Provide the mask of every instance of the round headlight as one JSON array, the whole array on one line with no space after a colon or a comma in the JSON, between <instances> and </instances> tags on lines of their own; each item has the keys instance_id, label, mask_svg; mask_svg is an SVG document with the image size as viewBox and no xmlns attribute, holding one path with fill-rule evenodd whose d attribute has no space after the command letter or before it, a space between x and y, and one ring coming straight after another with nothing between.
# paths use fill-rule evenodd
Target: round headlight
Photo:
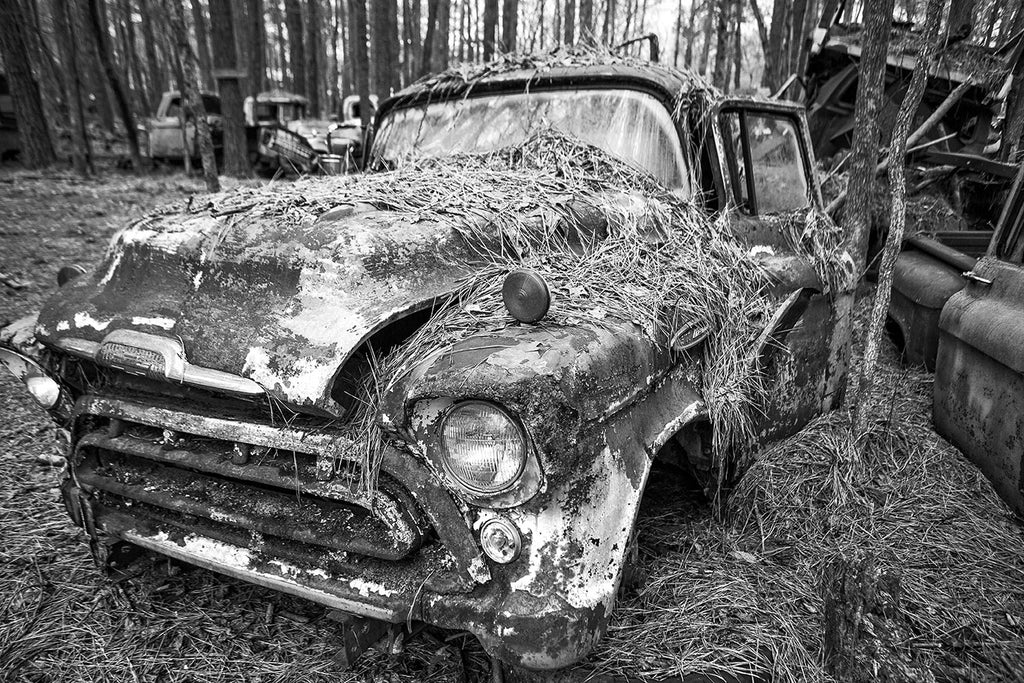
<instances>
[{"instance_id":1,"label":"round headlight","mask_svg":"<svg viewBox=\"0 0 1024 683\"><path fill-rule=\"evenodd\" d=\"M456 405L445 418L442 428L445 466L450 476L471 492L488 494L502 492L514 484L524 469L526 457L526 440L522 429L504 410L494 405L477 401L471 401Z\"/></svg>"}]
</instances>

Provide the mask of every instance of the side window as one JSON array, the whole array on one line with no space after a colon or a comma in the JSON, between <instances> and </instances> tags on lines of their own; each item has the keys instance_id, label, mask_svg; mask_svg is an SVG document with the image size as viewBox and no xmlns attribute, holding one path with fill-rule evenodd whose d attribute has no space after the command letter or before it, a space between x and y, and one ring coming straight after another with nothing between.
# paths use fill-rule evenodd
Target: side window
<instances>
[{"instance_id":1,"label":"side window","mask_svg":"<svg viewBox=\"0 0 1024 683\"><path fill-rule=\"evenodd\" d=\"M735 196L740 209L753 214L766 214L790 211L807 207L810 202L809 183L802 154L797 126L793 120L783 115L740 110L724 112L721 120Z\"/></svg>"}]
</instances>

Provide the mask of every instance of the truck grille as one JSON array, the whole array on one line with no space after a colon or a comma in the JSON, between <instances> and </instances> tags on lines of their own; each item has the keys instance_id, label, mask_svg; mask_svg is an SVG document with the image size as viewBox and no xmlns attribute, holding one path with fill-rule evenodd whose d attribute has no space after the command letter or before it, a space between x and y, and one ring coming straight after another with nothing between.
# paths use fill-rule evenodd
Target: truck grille
<instances>
[{"instance_id":1,"label":"truck grille","mask_svg":"<svg viewBox=\"0 0 1024 683\"><path fill-rule=\"evenodd\" d=\"M382 474L371 497L357 491L359 473L358 462L347 463L342 475L326 476L343 436L205 416L91 396L79 402L74 469L78 484L108 509L151 517L165 515L168 520L196 519L264 538L300 543L314 550L348 553L387 560L403 559L418 550L432 533L411 495L396 481Z\"/></svg>"}]
</instances>

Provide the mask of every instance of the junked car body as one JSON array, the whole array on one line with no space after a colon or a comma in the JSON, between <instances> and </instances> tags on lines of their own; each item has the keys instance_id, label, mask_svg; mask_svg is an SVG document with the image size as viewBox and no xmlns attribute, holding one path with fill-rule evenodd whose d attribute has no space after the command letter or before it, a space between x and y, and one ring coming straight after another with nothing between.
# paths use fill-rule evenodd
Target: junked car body
<instances>
[{"instance_id":1,"label":"junked car body","mask_svg":"<svg viewBox=\"0 0 1024 683\"><path fill-rule=\"evenodd\" d=\"M177 91L168 91L163 93L154 116L147 121L144 130L146 140L143 146L152 160L183 160L186 154L191 158L199 158L200 154L195 134L195 125L192 113L183 104L181 94ZM201 95L209 124L215 152L219 154L223 146L223 130L219 95L204 91Z\"/></svg>"},{"instance_id":2,"label":"junked car body","mask_svg":"<svg viewBox=\"0 0 1024 683\"><path fill-rule=\"evenodd\" d=\"M239 208L152 216L120 233L101 266L64 286L38 315L4 329L0 356L70 436L68 477L62 488L67 509L100 548L107 537L119 539L355 614L395 623L417 620L474 633L489 653L515 665L537 669L564 667L586 655L602 635L611 615L644 488L654 459L669 452L707 471L712 424L692 350L705 342L699 333L678 349L645 333L634 320L594 315L571 323L522 323L499 311L500 326L434 349L389 387L376 419L384 435L377 486L369 496L355 492L332 462L366 446L345 429L351 389L366 372L366 349L388 349L410 338L473 270L453 257L473 250L440 213L429 219L356 202L328 209L311 221L283 227L244 201ZM803 112L796 104L723 98L685 74L649 63L569 63L511 67L468 80L455 72L410 87L382 104L370 161L379 170L460 152L492 154L547 126L621 157L688 201L757 258L779 312L764 324L757 370L764 375L765 401L755 420L758 442L783 437L841 402L846 366L843 328L849 316L850 293L832 289L798 242L823 209ZM580 225L608 231L614 218L594 212L579 216ZM477 233L486 235L502 217L482 211L471 217ZM620 202L646 202L634 188Z\"/></svg>"}]
</instances>

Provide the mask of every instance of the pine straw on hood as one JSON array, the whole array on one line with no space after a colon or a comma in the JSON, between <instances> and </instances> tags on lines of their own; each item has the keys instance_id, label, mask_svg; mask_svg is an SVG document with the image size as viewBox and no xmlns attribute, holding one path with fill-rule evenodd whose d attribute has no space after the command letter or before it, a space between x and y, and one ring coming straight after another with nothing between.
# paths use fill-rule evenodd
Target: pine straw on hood
<instances>
[{"instance_id":1,"label":"pine straw on hood","mask_svg":"<svg viewBox=\"0 0 1024 683\"><path fill-rule=\"evenodd\" d=\"M752 421L763 390L756 365L757 339L776 304L765 294L766 276L754 252L731 237L724 223L713 222L698 204L670 193L650 175L590 145L546 129L519 145L488 154L413 161L389 172L351 178L306 180L272 194L247 191L215 195L193 211L271 217L284 224L307 225L335 206L363 204L411 218L447 223L462 236L472 255L463 265L469 274L448 298L436 304L429 322L387 356L373 358L365 398L352 425L360 451L363 489L373 488L385 437L379 423L381 398L411 369L437 351L475 334L501 330L515 323L502 307L501 288L505 275L522 265L540 272L554 293L554 303L542 326L599 325L619 327L632 324L655 344L668 345L676 334L699 322L710 331L702 353L701 386L715 430L717 456L722 459L748 445L753 435Z\"/></svg>"},{"instance_id":2,"label":"pine straw on hood","mask_svg":"<svg viewBox=\"0 0 1024 683\"><path fill-rule=\"evenodd\" d=\"M652 678L696 671L767 674L772 681L831 681L822 666L823 627L822 573L833 558L864 551L876 557L880 570L901 574L901 599L893 630L902 637L879 648L905 664L904 675L890 680L1018 680L1024 657L1024 532L976 468L934 433L929 421L932 376L900 367L890 351L871 399L882 419L873 426L862 462L857 457L846 416L841 411L819 418L800 433L762 452L727 501L727 521L719 523L680 494L662 501L655 517L641 516L639 544L648 575L642 590L618 603L609 635L592 660L597 671Z\"/></svg>"}]
</instances>

